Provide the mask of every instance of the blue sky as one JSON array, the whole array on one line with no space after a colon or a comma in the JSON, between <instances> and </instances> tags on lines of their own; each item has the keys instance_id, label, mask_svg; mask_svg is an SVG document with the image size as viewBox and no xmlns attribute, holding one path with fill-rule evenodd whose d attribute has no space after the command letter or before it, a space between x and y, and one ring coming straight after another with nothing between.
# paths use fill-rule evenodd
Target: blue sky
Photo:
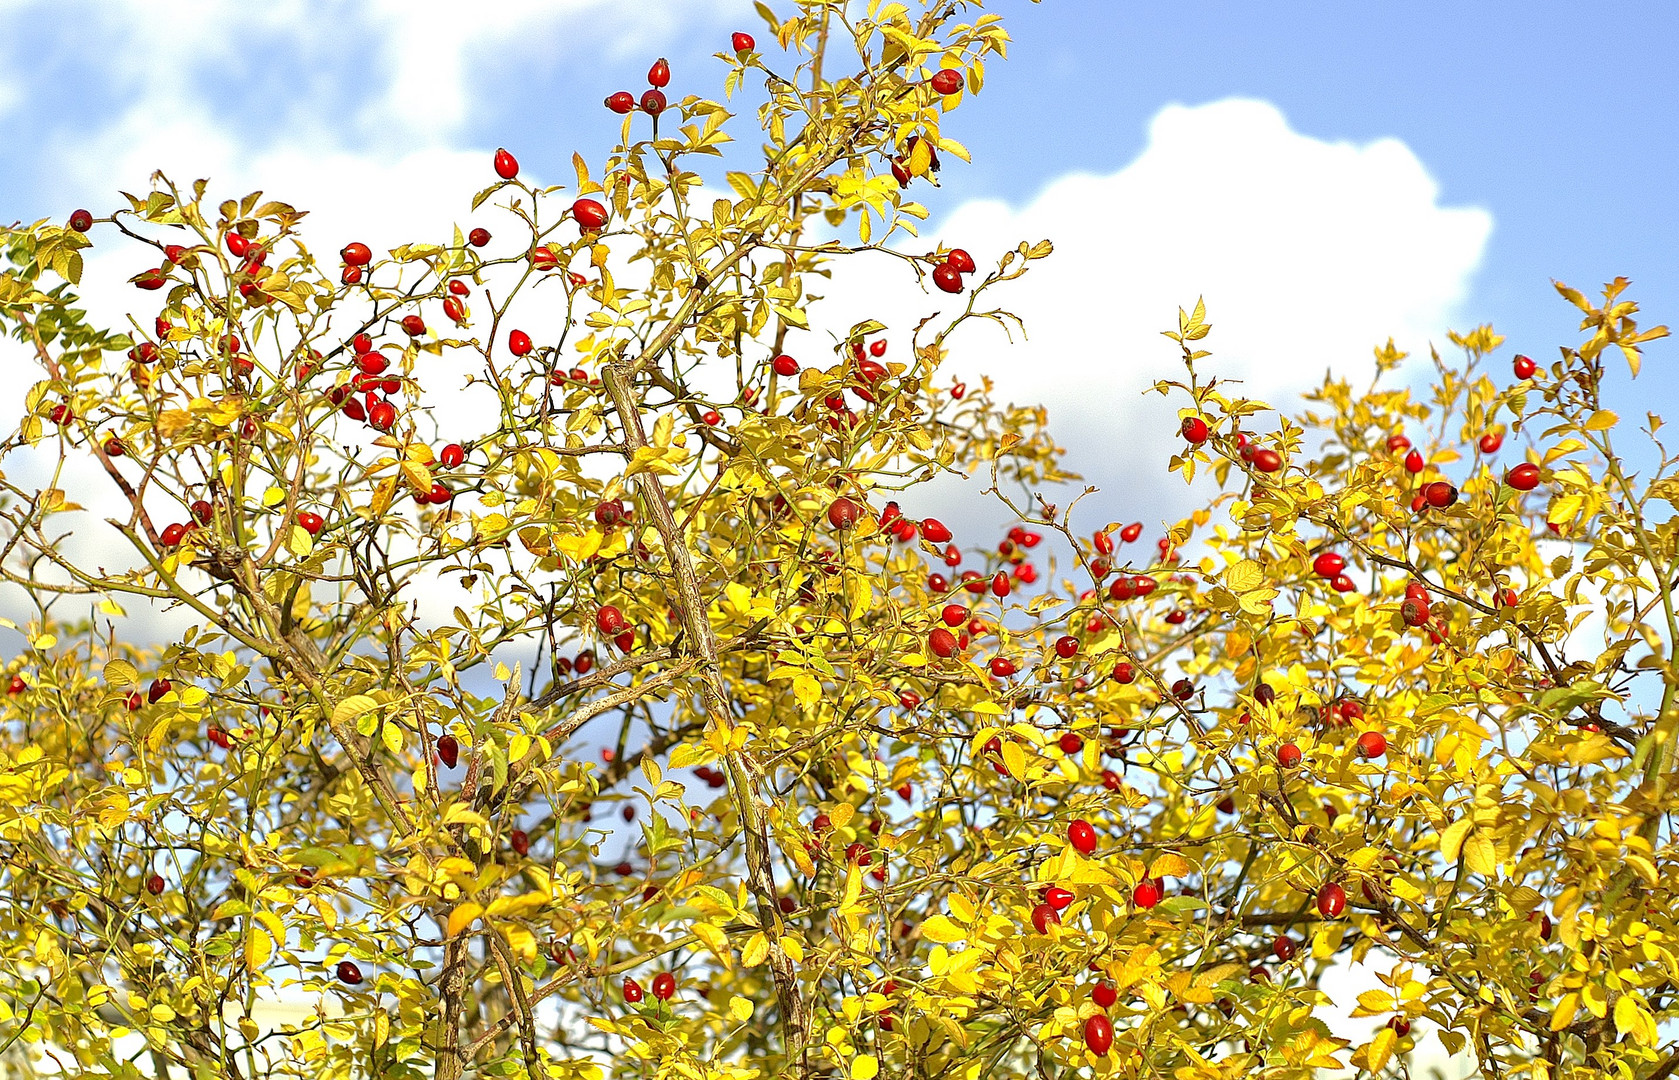
<instances>
[{"instance_id":1,"label":"blue sky","mask_svg":"<svg viewBox=\"0 0 1679 1080\"><path fill-rule=\"evenodd\" d=\"M1077 413L1082 399L1119 395L1137 424L1171 426L1168 403L1130 405L1163 362L1151 336L1202 289L1230 332L1212 344L1259 391L1285 398L1330 366L1363 372L1371 346L1393 333L1417 348L1444 328L1491 320L1518 348L1543 358L1575 332L1569 309L1549 289L1552 276L1588 290L1621 272L1653 322L1679 320L1679 107L1679 8L1647 3L1584 16L1560 4L1105 3L1001 1L1016 44L951 127L975 152L975 165L947 164L942 191L923 193L942 226L998 239L1037 228L1065 243L1086 223L1117 222L1110 267L1071 247L1043 288L1094 313L1107 274L1124 302L1078 324L1085 339L1053 335L1054 363L975 341L972 365L1001 374L1006 392L1024 399L1038 386L1074 429L1075 465L1103 481L1101 423ZM716 91L729 30L767 34L747 3L730 0L516 0L469 9L432 2L280 0L259 6L200 0L0 0L0 218L61 217L78 203L108 210L112 188L141 189L152 167L257 187L315 208L322 228L386 221L442 191L470 190L486 180L488 151L507 144L536 176L567 181L572 150L600 158L618 130L598 101L615 88L639 89L650 58L670 56L678 90ZM1191 203L1160 183L1082 184L1068 177L1116 178L1163 142L1159 120L1180 104L1178 151L1157 156L1153 176L1216 172ZM1221 221L1168 248L1182 260L1157 293L1139 293L1167 242L1125 218L1202 215ZM1672 343L1654 345L1636 398L1620 383L1629 412L1679 405ZM1259 310L1321 303L1349 310L1303 352L1286 341L1290 325ZM1182 146L1262 130L1240 153L1197 157ZM1272 105L1280 127L1264 111L1218 108L1230 98ZM455 201L436 224L467 217ZM1316 208L1355 188L1332 212Z\"/></svg>"}]
</instances>

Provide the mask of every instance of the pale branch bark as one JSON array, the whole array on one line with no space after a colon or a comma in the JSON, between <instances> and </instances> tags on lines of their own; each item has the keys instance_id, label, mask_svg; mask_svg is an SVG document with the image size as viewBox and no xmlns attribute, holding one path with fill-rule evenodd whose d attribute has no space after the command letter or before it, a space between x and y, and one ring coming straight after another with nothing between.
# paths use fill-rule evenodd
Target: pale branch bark
<instances>
[{"instance_id":1,"label":"pale branch bark","mask_svg":"<svg viewBox=\"0 0 1679 1080\"><path fill-rule=\"evenodd\" d=\"M770 834L763 815L764 803L754 765L739 750L724 754L730 794L739 815L745 840L747 884L755 899L761 927L772 943L768 959L777 995L789 1075L807 1076L806 1058L810 1020L792 960L779 945L781 920L773 877ZM718 648L683 531L677 522L663 485L653 471L643 471L635 477L648 513L662 540L673 571L678 613L699 666L706 712L712 724L722 726L728 723L730 695L721 667ZM606 366L601 377L620 419L630 456L647 442L638 402L630 386L637 364L622 359Z\"/></svg>"}]
</instances>

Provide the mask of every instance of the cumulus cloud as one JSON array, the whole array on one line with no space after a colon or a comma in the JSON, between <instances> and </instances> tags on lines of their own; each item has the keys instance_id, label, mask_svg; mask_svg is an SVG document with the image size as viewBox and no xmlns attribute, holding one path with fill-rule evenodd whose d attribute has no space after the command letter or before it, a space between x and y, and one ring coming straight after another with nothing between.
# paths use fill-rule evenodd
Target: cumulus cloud
<instances>
[{"instance_id":1,"label":"cumulus cloud","mask_svg":"<svg viewBox=\"0 0 1679 1080\"><path fill-rule=\"evenodd\" d=\"M1203 373L1245 380L1248 395L1284 403L1327 370L1367 372L1372 348L1392 335L1402 347L1424 351L1457 316L1493 225L1483 209L1441 205L1438 185L1412 150L1393 138L1361 144L1325 141L1294 130L1274 104L1236 98L1197 106L1167 105L1152 120L1147 145L1134 161L1113 174L1062 176L1022 207L989 200L964 204L937 227L937 239L969 250L984 270L1022 240L1053 239L1056 253L1021 280L996 290L994 303L1022 316L1029 338L1011 343L995 325L980 322L954 336L951 368L970 380L982 371L994 377L1004 398L1049 405L1052 425L1071 449L1069 465L1105 487L1143 475L1159 478L1183 400L1140 396L1155 380L1183 375L1175 344L1159 334L1203 294L1214 328ZM906 329L932 310L956 311L957 299L915 289L907 272L878 263L840 271L822 325L840 329L868 316ZM929 250L932 237L904 248Z\"/></svg>"}]
</instances>

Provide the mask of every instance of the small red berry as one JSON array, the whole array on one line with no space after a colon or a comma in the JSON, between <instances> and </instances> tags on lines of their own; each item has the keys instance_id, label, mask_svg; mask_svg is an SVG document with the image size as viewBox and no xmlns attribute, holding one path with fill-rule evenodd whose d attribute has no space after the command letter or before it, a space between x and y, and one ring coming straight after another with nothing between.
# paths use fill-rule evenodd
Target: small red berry
<instances>
[{"instance_id":1,"label":"small red berry","mask_svg":"<svg viewBox=\"0 0 1679 1080\"><path fill-rule=\"evenodd\" d=\"M581 197L572 204L572 215L583 231L597 231L603 228L608 220L608 213L604 205L597 200Z\"/></svg>"},{"instance_id":2,"label":"small red berry","mask_svg":"<svg viewBox=\"0 0 1679 1080\"><path fill-rule=\"evenodd\" d=\"M1031 918L1034 928L1041 934L1048 934L1051 926L1060 925L1061 919L1058 911L1048 903L1041 903L1034 907Z\"/></svg>"},{"instance_id":3,"label":"small red berry","mask_svg":"<svg viewBox=\"0 0 1679 1080\"><path fill-rule=\"evenodd\" d=\"M1049 886L1044 893L1044 901L1057 912L1068 908L1075 898L1073 893L1059 886Z\"/></svg>"},{"instance_id":4,"label":"small red berry","mask_svg":"<svg viewBox=\"0 0 1679 1080\"><path fill-rule=\"evenodd\" d=\"M1459 493L1455 486L1443 481L1435 481L1424 486L1421 493L1428 505L1437 508L1445 508L1455 504L1458 498Z\"/></svg>"},{"instance_id":5,"label":"small red berry","mask_svg":"<svg viewBox=\"0 0 1679 1080\"><path fill-rule=\"evenodd\" d=\"M943 263L935 268L932 275L935 286L946 293L957 293L961 291L963 286L960 272L948 263Z\"/></svg>"},{"instance_id":6,"label":"small red berry","mask_svg":"<svg viewBox=\"0 0 1679 1080\"><path fill-rule=\"evenodd\" d=\"M464 460L465 452L462 446L456 443L446 444L439 455L439 462L445 468L455 468L461 465Z\"/></svg>"},{"instance_id":7,"label":"small red berry","mask_svg":"<svg viewBox=\"0 0 1679 1080\"><path fill-rule=\"evenodd\" d=\"M949 630L939 626L930 632L928 641L930 650L934 655L943 659L953 658L959 651L958 641L955 635Z\"/></svg>"},{"instance_id":8,"label":"small red berry","mask_svg":"<svg viewBox=\"0 0 1679 1080\"><path fill-rule=\"evenodd\" d=\"M68 222L69 228L79 233L85 233L92 227L93 219L91 212L85 209L76 209L70 216Z\"/></svg>"},{"instance_id":9,"label":"small red berry","mask_svg":"<svg viewBox=\"0 0 1679 1080\"><path fill-rule=\"evenodd\" d=\"M1536 364L1531 358L1518 353L1513 359L1513 372L1518 379L1529 379L1536 373Z\"/></svg>"},{"instance_id":10,"label":"small red berry","mask_svg":"<svg viewBox=\"0 0 1679 1080\"><path fill-rule=\"evenodd\" d=\"M623 980L622 993L624 1000L630 1004L636 1004L642 1002L644 995L643 989L637 981L629 976Z\"/></svg>"},{"instance_id":11,"label":"small red berry","mask_svg":"<svg viewBox=\"0 0 1679 1080\"><path fill-rule=\"evenodd\" d=\"M530 840L528 835L524 830L514 829L509 833L509 845L514 852L522 857L528 855L530 847Z\"/></svg>"},{"instance_id":12,"label":"small red berry","mask_svg":"<svg viewBox=\"0 0 1679 1080\"><path fill-rule=\"evenodd\" d=\"M1407 455L1404 461L1404 466L1407 471L1413 474L1420 473L1425 468L1425 461L1419 450L1412 449Z\"/></svg>"},{"instance_id":13,"label":"small red berry","mask_svg":"<svg viewBox=\"0 0 1679 1080\"><path fill-rule=\"evenodd\" d=\"M532 340L527 332L519 329L515 329L509 332L508 345L509 351L515 356L524 356L530 353L534 347Z\"/></svg>"},{"instance_id":14,"label":"small red berry","mask_svg":"<svg viewBox=\"0 0 1679 1080\"><path fill-rule=\"evenodd\" d=\"M789 377L796 375L801 368L796 359L786 354L780 354L773 359L772 368L778 376Z\"/></svg>"},{"instance_id":15,"label":"small red berry","mask_svg":"<svg viewBox=\"0 0 1679 1080\"><path fill-rule=\"evenodd\" d=\"M1478 444L1481 452L1488 455L1496 453L1502 446L1504 435L1500 433L1489 433L1481 436Z\"/></svg>"},{"instance_id":16,"label":"small red berry","mask_svg":"<svg viewBox=\"0 0 1679 1080\"><path fill-rule=\"evenodd\" d=\"M335 973L338 979L348 985L359 985L364 979L358 965L351 961L346 960L340 962L336 967Z\"/></svg>"},{"instance_id":17,"label":"small red berry","mask_svg":"<svg viewBox=\"0 0 1679 1080\"><path fill-rule=\"evenodd\" d=\"M402 318L401 323L403 330L411 336L420 336L424 334L426 329L423 318L418 315L409 315Z\"/></svg>"},{"instance_id":18,"label":"small red berry","mask_svg":"<svg viewBox=\"0 0 1679 1080\"><path fill-rule=\"evenodd\" d=\"M370 263L373 254L367 244L359 242L352 242L341 249L341 258L344 263L351 266L364 266Z\"/></svg>"},{"instance_id":19,"label":"small red berry","mask_svg":"<svg viewBox=\"0 0 1679 1080\"><path fill-rule=\"evenodd\" d=\"M1285 962L1291 959L1295 953L1296 947L1292 939L1286 936L1280 936L1273 942L1273 952L1278 959Z\"/></svg>"},{"instance_id":20,"label":"small red berry","mask_svg":"<svg viewBox=\"0 0 1679 1080\"><path fill-rule=\"evenodd\" d=\"M1084 1040L1088 1050L1098 1056L1104 1056L1108 1054L1112 1046L1114 1034L1112 1024L1107 1015L1098 1013L1088 1018L1084 1025Z\"/></svg>"},{"instance_id":21,"label":"small red berry","mask_svg":"<svg viewBox=\"0 0 1679 1080\"><path fill-rule=\"evenodd\" d=\"M1146 910L1158 905L1162 897L1162 890L1155 880L1145 877L1135 885L1133 892L1132 902L1135 907Z\"/></svg>"},{"instance_id":22,"label":"small red berry","mask_svg":"<svg viewBox=\"0 0 1679 1080\"><path fill-rule=\"evenodd\" d=\"M1119 662L1114 668L1111 674L1113 681L1122 684L1129 684L1135 681L1136 674L1133 665L1128 662Z\"/></svg>"},{"instance_id":23,"label":"small red berry","mask_svg":"<svg viewBox=\"0 0 1679 1080\"><path fill-rule=\"evenodd\" d=\"M1186 417L1182 422L1180 430L1185 440L1194 445L1199 445L1205 442L1210 433L1207 423L1199 417Z\"/></svg>"},{"instance_id":24,"label":"small red berry","mask_svg":"<svg viewBox=\"0 0 1679 1080\"><path fill-rule=\"evenodd\" d=\"M458 762L459 746L457 738L450 734L445 734L437 738L435 746L438 757L444 766L451 769L455 768Z\"/></svg>"},{"instance_id":25,"label":"small red berry","mask_svg":"<svg viewBox=\"0 0 1679 1080\"><path fill-rule=\"evenodd\" d=\"M989 663L989 669L992 676L996 678L1006 678L1015 674L1018 670L1016 664L1011 659L1004 657L995 657Z\"/></svg>"},{"instance_id":26,"label":"small red berry","mask_svg":"<svg viewBox=\"0 0 1679 1080\"><path fill-rule=\"evenodd\" d=\"M1359 736L1356 744L1359 755L1367 760L1382 757L1385 753L1387 746L1387 741L1383 733L1375 731L1367 731Z\"/></svg>"},{"instance_id":27,"label":"small red berry","mask_svg":"<svg viewBox=\"0 0 1679 1080\"><path fill-rule=\"evenodd\" d=\"M618 114L627 114L634 110L636 104L634 95L627 91L620 91L612 94L606 98L604 104L611 111Z\"/></svg>"},{"instance_id":28,"label":"small red berry","mask_svg":"<svg viewBox=\"0 0 1679 1080\"><path fill-rule=\"evenodd\" d=\"M624 630L628 624L621 610L611 605L605 605L598 610L595 621L597 629L601 635L610 637L616 635Z\"/></svg>"},{"instance_id":29,"label":"small red berry","mask_svg":"<svg viewBox=\"0 0 1679 1080\"><path fill-rule=\"evenodd\" d=\"M1105 1010L1111 1008L1117 999L1117 992L1115 987L1107 981L1101 981L1092 989L1091 996L1092 1003Z\"/></svg>"},{"instance_id":30,"label":"small red berry","mask_svg":"<svg viewBox=\"0 0 1679 1080\"><path fill-rule=\"evenodd\" d=\"M1316 900L1316 907L1320 915L1326 918L1335 918L1343 913L1346 903L1346 896L1344 888L1339 884L1334 882L1330 882L1323 885L1318 892Z\"/></svg>"},{"instance_id":31,"label":"small red berry","mask_svg":"<svg viewBox=\"0 0 1679 1080\"><path fill-rule=\"evenodd\" d=\"M505 180L512 180L518 175L519 167L517 160L514 155L504 148L498 148L493 159L494 170L499 177Z\"/></svg>"},{"instance_id":32,"label":"small red berry","mask_svg":"<svg viewBox=\"0 0 1679 1080\"><path fill-rule=\"evenodd\" d=\"M1541 469L1530 461L1516 466L1507 472L1505 478L1506 484L1515 490L1524 492L1532 490L1538 486L1541 478Z\"/></svg>"},{"instance_id":33,"label":"small red berry","mask_svg":"<svg viewBox=\"0 0 1679 1080\"><path fill-rule=\"evenodd\" d=\"M1078 652L1079 644L1077 639L1069 635L1058 637L1054 644L1055 653L1061 658L1066 659L1073 657Z\"/></svg>"},{"instance_id":34,"label":"small red berry","mask_svg":"<svg viewBox=\"0 0 1679 1080\"><path fill-rule=\"evenodd\" d=\"M974 273L977 268L976 264L971 255L965 249L957 248L952 248L945 257L945 264L951 267L961 274Z\"/></svg>"},{"instance_id":35,"label":"small red berry","mask_svg":"<svg viewBox=\"0 0 1679 1080\"><path fill-rule=\"evenodd\" d=\"M1284 768L1292 768L1298 765L1302 759L1302 752L1296 744L1289 742L1279 747L1276 752L1277 762Z\"/></svg>"},{"instance_id":36,"label":"small red berry","mask_svg":"<svg viewBox=\"0 0 1679 1080\"><path fill-rule=\"evenodd\" d=\"M934 74L929 80L930 86L941 95L947 96L956 94L962 89L964 80L962 74L958 69L950 68L945 68Z\"/></svg>"},{"instance_id":37,"label":"small red berry","mask_svg":"<svg viewBox=\"0 0 1679 1080\"><path fill-rule=\"evenodd\" d=\"M656 88L645 91L640 98L640 106L642 110L651 116L655 117L661 114L667 106L666 97L662 91Z\"/></svg>"},{"instance_id":38,"label":"small red berry","mask_svg":"<svg viewBox=\"0 0 1679 1080\"><path fill-rule=\"evenodd\" d=\"M652 87L662 88L668 85L670 80L670 68L668 62L665 58L659 58L650 68L647 75L647 80Z\"/></svg>"},{"instance_id":39,"label":"small red berry","mask_svg":"<svg viewBox=\"0 0 1679 1080\"><path fill-rule=\"evenodd\" d=\"M737 54L752 51L755 47L755 40L751 34L736 31L731 37L731 46Z\"/></svg>"},{"instance_id":40,"label":"small red berry","mask_svg":"<svg viewBox=\"0 0 1679 1080\"><path fill-rule=\"evenodd\" d=\"M1326 551L1320 553L1314 558L1313 565L1314 572L1320 577L1331 579L1341 575L1346 567L1346 559L1341 555L1334 552Z\"/></svg>"},{"instance_id":41,"label":"small red berry","mask_svg":"<svg viewBox=\"0 0 1679 1080\"><path fill-rule=\"evenodd\" d=\"M1412 627L1421 627L1427 623L1430 615L1430 603L1425 599L1407 597L1401 604L1400 612L1405 625Z\"/></svg>"},{"instance_id":42,"label":"small red berry","mask_svg":"<svg viewBox=\"0 0 1679 1080\"><path fill-rule=\"evenodd\" d=\"M1269 449L1259 449L1254 451L1252 458L1252 465L1259 471L1265 473L1273 473L1278 471L1282 465L1281 457L1274 451Z\"/></svg>"},{"instance_id":43,"label":"small red berry","mask_svg":"<svg viewBox=\"0 0 1679 1080\"><path fill-rule=\"evenodd\" d=\"M481 248L487 245L491 239L491 235L488 230L481 227L475 227L468 233L468 241L471 246Z\"/></svg>"},{"instance_id":44,"label":"small red berry","mask_svg":"<svg viewBox=\"0 0 1679 1080\"><path fill-rule=\"evenodd\" d=\"M1073 847L1082 854L1091 854L1097 846L1098 840L1094 827L1087 821L1083 819L1075 819L1068 827L1068 838Z\"/></svg>"},{"instance_id":45,"label":"small red berry","mask_svg":"<svg viewBox=\"0 0 1679 1080\"><path fill-rule=\"evenodd\" d=\"M310 511L302 511L297 514L296 520L298 525L311 535L318 535L324 526L324 520L320 514Z\"/></svg>"},{"instance_id":46,"label":"small red berry","mask_svg":"<svg viewBox=\"0 0 1679 1080\"><path fill-rule=\"evenodd\" d=\"M827 519L832 527L839 530L849 529L855 526L862 517L862 508L853 500L844 496L834 499L827 509Z\"/></svg>"}]
</instances>

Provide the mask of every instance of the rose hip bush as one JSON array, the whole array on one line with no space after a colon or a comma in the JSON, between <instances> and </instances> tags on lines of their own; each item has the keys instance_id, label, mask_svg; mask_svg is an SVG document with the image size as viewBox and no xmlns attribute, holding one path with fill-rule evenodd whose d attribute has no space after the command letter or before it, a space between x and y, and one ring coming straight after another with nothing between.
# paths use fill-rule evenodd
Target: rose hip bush
<instances>
[{"instance_id":1,"label":"rose hip bush","mask_svg":"<svg viewBox=\"0 0 1679 1080\"><path fill-rule=\"evenodd\" d=\"M917 195L955 157L957 111L1009 40L997 15L938 0L850 13L814 1L718 53L726 99L761 81L761 156L703 193L694 165L720 153L740 121L661 59L643 92L611 91L620 144L577 154L575 184L537 188L503 148L454 238L377 251L361 237L308 237L298 209L258 194L220 202L159 175L146 196L5 232L0 322L37 373L0 455L4 580L23 598L0 718L0 832L8 903L0 914L0 1040L18 1069L92 1075L702 1077L1303 1076L1328 1067L1392 1074L1427 1039L1499 1076L1670 1076L1676 976L1672 803L1679 483L1652 415L1653 463L1634 474L1618 454L1605 365L1650 340L1618 280L1596 302L1562 285L1586 336L1551 362L1502 358L1490 327L1459 335L1426 395L1394 381L1403 354L1379 348L1370 390L1332 377L1289 419L1208 379L1206 310L1179 313L1185 377L1155 387L1181 404L1178 472L1217 484L1205 508L1158 529L1107 492L1073 493L1043 416L939 373L964 322L1007 321L1005 284L1052 251L1047 241L976 252L916 241ZM837 259L879 259L881 288L922 289L935 316L918 326L824 326L806 288ZM949 471L989 480L996 532L969 536L926 514L922 483ZM130 310L89 313L75 294L89 245L133 267ZM1369 972L1355 1000L1331 1000L1320 979L1353 960ZM491 199L521 222L516 236L469 219ZM453 363L488 408L468 431ZM827 330L833 348L791 354L790 332ZM143 616L162 611L188 627L155 641ZM71 538L96 538L126 554L83 559Z\"/></svg>"}]
</instances>

